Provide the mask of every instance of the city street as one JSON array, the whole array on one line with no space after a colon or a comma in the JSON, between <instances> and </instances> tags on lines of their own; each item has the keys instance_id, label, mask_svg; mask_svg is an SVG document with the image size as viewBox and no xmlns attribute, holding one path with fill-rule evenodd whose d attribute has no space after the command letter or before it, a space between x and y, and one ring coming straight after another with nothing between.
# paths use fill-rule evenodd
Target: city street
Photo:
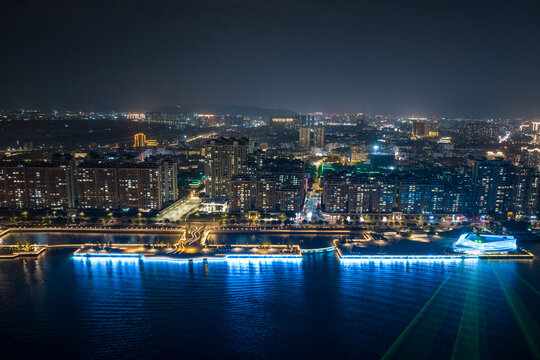
<instances>
[{"instance_id":1,"label":"city street","mask_svg":"<svg viewBox=\"0 0 540 360\"><path fill-rule=\"evenodd\" d=\"M197 208L201 202L200 198L195 198L194 197L187 199L178 201L165 209L158 214L157 219L162 220L168 219L171 221L176 221L181 219Z\"/></svg>"},{"instance_id":2,"label":"city street","mask_svg":"<svg viewBox=\"0 0 540 360\"><path fill-rule=\"evenodd\" d=\"M319 220L319 214L317 209L320 203L321 198L319 193L312 192L307 194L306 199L303 210L300 214L298 219L300 222L304 220L310 221L313 220Z\"/></svg>"}]
</instances>

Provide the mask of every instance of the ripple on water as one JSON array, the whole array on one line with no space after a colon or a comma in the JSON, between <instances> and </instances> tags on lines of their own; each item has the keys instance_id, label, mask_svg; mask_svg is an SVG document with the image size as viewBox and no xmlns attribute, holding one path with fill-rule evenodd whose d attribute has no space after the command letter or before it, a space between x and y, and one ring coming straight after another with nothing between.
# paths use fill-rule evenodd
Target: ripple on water
<instances>
[{"instance_id":1,"label":"ripple on water","mask_svg":"<svg viewBox=\"0 0 540 360\"><path fill-rule=\"evenodd\" d=\"M319 254L297 262L260 260L187 263L175 262L143 262L132 259L73 259L64 254L51 254L35 260L0 261L0 349L10 358L16 355L20 357L61 358L71 357L94 358L158 358L176 356L203 358L303 358L307 357L380 358L394 343L395 354L423 358L446 358L455 350L468 356L475 351L487 358L530 357L530 350L502 288L508 292L518 316L527 317L526 325L532 339L539 339L533 325L539 321L538 295L520 279L519 275L535 288L539 289L540 265L538 261L523 263L498 261L492 262L341 262L332 254Z\"/></svg>"}]
</instances>

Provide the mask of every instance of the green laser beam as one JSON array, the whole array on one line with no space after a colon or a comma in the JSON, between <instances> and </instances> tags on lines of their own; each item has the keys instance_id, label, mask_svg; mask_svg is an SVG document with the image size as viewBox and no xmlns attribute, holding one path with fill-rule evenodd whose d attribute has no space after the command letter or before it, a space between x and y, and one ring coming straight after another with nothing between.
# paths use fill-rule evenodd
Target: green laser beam
<instances>
[{"instance_id":1,"label":"green laser beam","mask_svg":"<svg viewBox=\"0 0 540 360\"><path fill-rule=\"evenodd\" d=\"M492 264L491 267L496 277L513 314L516 321L519 327L532 354L533 358L540 359L540 353L536 346L536 343L531 334L524 320L525 319L529 319L529 321L532 321L532 317L528 316L521 316L520 312L517 305L512 299L510 295L510 291L503 283L500 276ZM519 309L524 309L524 307L521 303ZM519 300L516 295L516 300ZM524 313L527 310L523 310Z\"/></svg>"},{"instance_id":2,"label":"green laser beam","mask_svg":"<svg viewBox=\"0 0 540 360\"><path fill-rule=\"evenodd\" d=\"M529 288L539 296L540 296L540 292L536 289L528 282L523 278L516 272L514 270L514 274L516 274L520 280L526 284Z\"/></svg>"},{"instance_id":3,"label":"green laser beam","mask_svg":"<svg viewBox=\"0 0 540 360\"><path fill-rule=\"evenodd\" d=\"M446 324L445 320L449 312L454 310L453 301L457 295L456 290L452 288L452 284L448 283L441 291L435 302L427 308L423 315L401 344L398 351L401 354L407 354L407 357L415 359L426 359L430 358L430 353L436 345L438 339L438 335L442 327ZM399 356L396 352L395 357Z\"/></svg>"},{"instance_id":4,"label":"green laser beam","mask_svg":"<svg viewBox=\"0 0 540 360\"><path fill-rule=\"evenodd\" d=\"M382 357L381 360L389 359L394 353L398 347L402 342L406 336L410 331L416 324L425 312L429 306L433 303L434 300L437 295L446 284L451 276L455 273L451 272L436 290L420 310L403 331L400 335L394 342Z\"/></svg>"},{"instance_id":5,"label":"green laser beam","mask_svg":"<svg viewBox=\"0 0 540 360\"><path fill-rule=\"evenodd\" d=\"M478 289L478 272L475 271L474 278L470 281L459 327L455 342L451 360L464 358L469 359L479 359L479 338ZM466 345L466 339L471 339L472 343L472 348Z\"/></svg>"}]
</instances>

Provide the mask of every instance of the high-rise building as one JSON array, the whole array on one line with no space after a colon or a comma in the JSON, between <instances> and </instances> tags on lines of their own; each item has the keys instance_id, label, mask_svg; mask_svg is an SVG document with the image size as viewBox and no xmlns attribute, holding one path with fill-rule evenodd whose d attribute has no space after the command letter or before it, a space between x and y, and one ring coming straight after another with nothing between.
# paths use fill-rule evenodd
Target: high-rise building
<instances>
[{"instance_id":1,"label":"high-rise building","mask_svg":"<svg viewBox=\"0 0 540 360\"><path fill-rule=\"evenodd\" d=\"M145 134L143 133L139 133L134 135L134 147L150 147L157 146L157 140L155 140L147 139Z\"/></svg>"},{"instance_id":2,"label":"high-rise building","mask_svg":"<svg viewBox=\"0 0 540 360\"><path fill-rule=\"evenodd\" d=\"M19 209L64 209L74 207L73 165L69 163L61 163L57 164L45 163L32 163L6 162L0 164L0 207L4 208Z\"/></svg>"},{"instance_id":3,"label":"high-rise building","mask_svg":"<svg viewBox=\"0 0 540 360\"><path fill-rule=\"evenodd\" d=\"M324 128L323 126L319 126L315 128L314 133L314 140L313 142L315 147L324 147L325 143L325 133Z\"/></svg>"},{"instance_id":4,"label":"high-rise building","mask_svg":"<svg viewBox=\"0 0 540 360\"><path fill-rule=\"evenodd\" d=\"M77 173L77 195L79 208L86 209L125 209L158 210L163 206L162 193L162 168L156 164L105 164L83 163L78 166Z\"/></svg>"},{"instance_id":5,"label":"high-rise building","mask_svg":"<svg viewBox=\"0 0 540 360\"><path fill-rule=\"evenodd\" d=\"M218 118L213 114L197 114L197 122L200 127L211 127L216 126L218 122Z\"/></svg>"},{"instance_id":6,"label":"high-rise building","mask_svg":"<svg viewBox=\"0 0 540 360\"><path fill-rule=\"evenodd\" d=\"M516 215L530 217L539 215L540 207L540 174L532 168L518 166L514 166L514 185L512 201L513 209Z\"/></svg>"},{"instance_id":7,"label":"high-rise building","mask_svg":"<svg viewBox=\"0 0 540 360\"><path fill-rule=\"evenodd\" d=\"M298 125L301 126L311 127L314 125L315 121L314 116L311 114L306 114L308 115L302 114L304 115L300 115L296 116L296 117L298 121Z\"/></svg>"},{"instance_id":8,"label":"high-rise building","mask_svg":"<svg viewBox=\"0 0 540 360\"><path fill-rule=\"evenodd\" d=\"M394 178L389 176L379 176L371 175L369 176L364 176L359 178L354 186L350 188L350 204L349 208L350 212L357 213L371 212L372 213L388 213L394 210L395 204L395 198L396 186Z\"/></svg>"},{"instance_id":9,"label":"high-rise building","mask_svg":"<svg viewBox=\"0 0 540 360\"><path fill-rule=\"evenodd\" d=\"M362 113L358 113L356 116L356 129L359 130L363 130L366 125L365 122L365 115Z\"/></svg>"},{"instance_id":10,"label":"high-rise building","mask_svg":"<svg viewBox=\"0 0 540 360\"><path fill-rule=\"evenodd\" d=\"M486 214L493 213L506 215L506 213L512 209L513 181L512 176L513 172L512 163L502 160L485 160L477 161L474 165L473 171L474 203L475 211L480 214Z\"/></svg>"},{"instance_id":11,"label":"high-rise building","mask_svg":"<svg viewBox=\"0 0 540 360\"><path fill-rule=\"evenodd\" d=\"M462 168L456 168L445 172L444 175L445 190L444 197L444 213L457 214L462 214L471 211L472 177L471 167L464 167Z\"/></svg>"},{"instance_id":12,"label":"high-rise building","mask_svg":"<svg viewBox=\"0 0 540 360\"><path fill-rule=\"evenodd\" d=\"M249 141L248 152L249 154L253 154L255 151L259 150L261 145L260 140L250 138Z\"/></svg>"},{"instance_id":13,"label":"high-rise building","mask_svg":"<svg viewBox=\"0 0 540 360\"><path fill-rule=\"evenodd\" d=\"M161 169L159 165L155 164L139 164L128 167L124 165L118 169L118 182L119 208L132 208L144 210L157 210L161 208L163 204L162 197L162 192Z\"/></svg>"},{"instance_id":14,"label":"high-rise building","mask_svg":"<svg viewBox=\"0 0 540 360\"><path fill-rule=\"evenodd\" d=\"M412 123L412 134L417 137L425 137L429 135L429 125L427 121L428 120L420 119L414 119Z\"/></svg>"},{"instance_id":15,"label":"high-rise building","mask_svg":"<svg viewBox=\"0 0 540 360\"><path fill-rule=\"evenodd\" d=\"M171 112L147 112L145 115L144 121L150 123L154 123L169 124L171 125L180 123L180 118L183 116L179 113Z\"/></svg>"},{"instance_id":16,"label":"high-rise building","mask_svg":"<svg viewBox=\"0 0 540 360\"><path fill-rule=\"evenodd\" d=\"M536 216L537 220L540 216L540 173L538 172L529 171L528 174L526 186L527 190L527 195L524 202L524 215L531 217Z\"/></svg>"},{"instance_id":17,"label":"high-rise building","mask_svg":"<svg viewBox=\"0 0 540 360\"><path fill-rule=\"evenodd\" d=\"M174 202L178 200L179 196L177 184L178 182L178 164L175 162L167 161L163 161L161 164L162 193L163 204L169 204Z\"/></svg>"},{"instance_id":18,"label":"high-rise building","mask_svg":"<svg viewBox=\"0 0 540 360\"><path fill-rule=\"evenodd\" d=\"M333 174L328 174L323 181L323 189L322 206L324 211L330 213L348 213L352 214L373 213L388 213L393 211L395 206L395 195L396 187L394 178L388 176L373 174L354 175L347 173L337 173Z\"/></svg>"},{"instance_id":19,"label":"high-rise building","mask_svg":"<svg viewBox=\"0 0 540 360\"><path fill-rule=\"evenodd\" d=\"M350 194L349 189L349 185L343 177L339 176L325 176L323 180L323 191L321 204L322 206L322 210L328 213L349 213L349 200Z\"/></svg>"},{"instance_id":20,"label":"high-rise building","mask_svg":"<svg viewBox=\"0 0 540 360\"><path fill-rule=\"evenodd\" d=\"M236 212L243 212L251 210L257 210L263 212L271 212L275 211L290 212L299 212L303 208L305 193L305 174L303 162L298 160L278 159L267 159L257 170L251 169L247 172L231 177L231 211ZM243 170L248 170L244 166Z\"/></svg>"},{"instance_id":21,"label":"high-rise building","mask_svg":"<svg viewBox=\"0 0 540 360\"><path fill-rule=\"evenodd\" d=\"M246 212L254 209L254 194L253 177L248 175L235 175L231 177L231 199L230 210L233 212Z\"/></svg>"},{"instance_id":22,"label":"high-rise building","mask_svg":"<svg viewBox=\"0 0 540 360\"><path fill-rule=\"evenodd\" d=\"M276 183L276 211L300 212L304 204L306 184L304 163L300 160L278 159L271 159L264 162L263 168L267 171L272 173L275 177Z\"/></svg>"},{"instance_id":23,"label":"high-rise building","mask_svg":"<svg viewBox=\"0 0 540 360\"><path fill-rule=\"evenodd\" d=\"M305 149L309 149L311 140L311 132L310 128L306 127L303 127L299 129L299 144L300 148Z\"/></svg>"},{"instance_id":24,"label":"high-rise building","mask_svg":"<svg viewBox=\"0 0 540 360\"><path fill-rule=\"evenodd\" d=\"M479 141L491 141L496 139L499 134L499 129L493 124L488 122L482 121L470 121L464 128L462 132L465 139L478 142Z\"/></svg>"},{"instance_id":25,"label":"high-rise building","mask_svg":"<svg viewBox=\"0 0 540 360\"><path fill-rule=\"evenodd\" d=\"M537 148L522 149L521 158L523 164L529 167L535 168L537 170L535 171L540 171L540 147L535 147ZM537 134L537 139L540 140L540 133L538 136Z\"/></svg>"},{"instance_id":26,"label":"high-rise building","mask_svg":"<svg viewBox=\"0 0 540 360\"><path fill-rule=\"evenodd\" d=\"M443 213L444 195L444 184L442 180L434 179L426 179L410 177L405 177L400 182L399 210L405 213L418 214L432 214Z\"/></svg>"},{"instance_id":27,"label":"high-rise building","mask_svg":"<svg viewBox=\"0 0 540 360\"><path fill-rule=\"evenodd\" d=\"M265 212L271 212L276 210L276 182L275 177L271 174L266 174L257 176L255 185L256 189L255 208L260 211Z\"/></svg>"},{"instance_id":28,"label":"high-rise building","mask_svg":"<svg viewBox=\"0 0 540 360\"><path fill-rule=\"evenodd\" d=\"M118 197L118 170L116 166L112 164L107 165L103 165L87 163L82 163L77 168L77 191L78 207L82 209L120 209Z\"/></svg>"},{"instance_id":29,"label":"high-rise building","mask_svg":"<svg viewBox=\"0 0 540 360\"><path fill-rule=\"evenodd\" d=\"M350 163L353 165L357 163L364 162L368 162L369 150L365 142L358 142L360 143L351 144L350 147Z\"/></svg>"},{"instance_id":30,"label":"high-rise building","mask_svg":"<svg viewBox=\"0 0 540 360\"><path fill-rule=\"evenodd\" d=\"M134 135L134 147L145 147L146 145L146 135L143 133L139 133Z\"/></svg>"},{"instance_id":31,"label":"high-rise building","mask_svg":"<svg viewBox=\"0 0 540 360\"><path fill-rule=\"evenodd\" d=\"M232 138L220 137L222 138L211 139L207 141L205 151L206 192L213 198L220 198L218 197L230 198L231 182L231 176L240 174L242 162L246 161L249 142L247 138Z\"/></svg>"},{"instance_id":32,"label":"high-rise building","mask_svg":"<svg viewBox=\"0 0 540 360\"><path fill-rule=\"evenodd\" d=\"M32 166L27 166L26 182L26 186L28 190L28 207L34 209L41 209L45 208L58 209L72 208L75 204L73 164L64 163L66 164L56 164Z\"/></svg>"},{"instance_id":33,"label":"high-rise building","mask_svg":"<svg viewBox=\"0 0 540 360\"><path fill-rule=\"evenodd\" d=\"M0 164L0 208L25 209L68 209L78 207L82 209L117 209L134 208L144 210L156 210L162 208L165 193L172 197L176 189L175 165L161 165L153 163L131 164L89 162L81 163L76 168L74 160L69 162L37 163L24 163L8 162ZM163 174L173 176L166 181L162 181ZM169 191L164 193L163 188L165 184L169 187Z\"/></svg>"}]
</instances>

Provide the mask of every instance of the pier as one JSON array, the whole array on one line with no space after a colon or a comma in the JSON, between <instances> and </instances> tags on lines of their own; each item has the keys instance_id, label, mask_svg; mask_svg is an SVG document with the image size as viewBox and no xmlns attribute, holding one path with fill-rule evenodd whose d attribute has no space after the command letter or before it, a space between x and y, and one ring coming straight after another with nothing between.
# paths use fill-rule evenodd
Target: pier
<instances>
[{"instance_id":1,"label":"pier","mask_svg":"<svg viewBox=\"0 0 540 360\"><path fill-rule=\"evenodd\" d=\"M534 255L526 250L524 249L517 249L515 253L499 254L461 254L463 253L447 254L420 253L414 254L387 254L353 253L336 239L334 243L336 251L341 260L358 260L362 261L377 260L412 260L467 260L471 259L492 260L530 260L534 259Z\"/></svg>"},{"instance_id":2,"label":"pier","mask_svg":"<svg viewBox=\"0 0 540 360\"><path fill-rule=\"evenodd\" d=\"M4 245L0 247L6 249L0 255L0 260L24 257L37 257L52 249L74 249L74 257L138 257L146 259L155 259L176 261L209 260L232 258L302 258L303 255L336 252L338 257L343 260L412 260L466 260L471 259L494 260L534 260L534 255L522 248L514 252L500 253L465 254L446 251L439 244L436 249L431 246L441 240L421 241L414 239L416 247L411 250L406 242L397 252L393 244L389 248L379 247L378 251L366 248L367 244L389 241L381 235L379 239L362 231L360 239L350 239L343 243L336 238L327 246L312 248L303 248L299 245L261 243L255 244L209 243L209 236L216 234L252 233L298 235L306 234L329 235L354 235L350 230L281 229L271 229L244 227L225 227L188 226L172 228L121 228L55 227L10 228L0 231L0 239L11 233L64 233L149 234L177 234L178 238L166 244L135 244L85 243L49 245L31 245L33 249L21 249L21 245Z\"/></svg>"},{"instance_id":3,"label":"pier","mask_svg":"<svg viewBox=\"0 0 540 360\"><path fill-rule=\"evenodd\" d=\"M25 250L19 249L18 245L5 245L0 247L1 252L0 255L0 260L7 260L12 259L33 257L37 257L41 255L46 251L48 247L43 245L32 245L33 249L29 250Z\"/></svg>"},{"instance_id":4,"label":"pier","mask_svg":"<svg viewBox=\"0 0 540 360\"><path fill-rule=\"evenodd\" d=\"M233 247L221 245L210 245L203 247L199 245L195 245L187 247L180 243L174 247L147 247L136 244L105 246L97 244L86 244L80 247L74 252L73 256L77 258L139 258L143 260L182 261L211 260L217 260L241 258L261 258L290 259L302 257L300 247L296 245L289 246L285 245L271 245L263 247L256 245L237 245Z\"/></svg>"}]
</instances>

